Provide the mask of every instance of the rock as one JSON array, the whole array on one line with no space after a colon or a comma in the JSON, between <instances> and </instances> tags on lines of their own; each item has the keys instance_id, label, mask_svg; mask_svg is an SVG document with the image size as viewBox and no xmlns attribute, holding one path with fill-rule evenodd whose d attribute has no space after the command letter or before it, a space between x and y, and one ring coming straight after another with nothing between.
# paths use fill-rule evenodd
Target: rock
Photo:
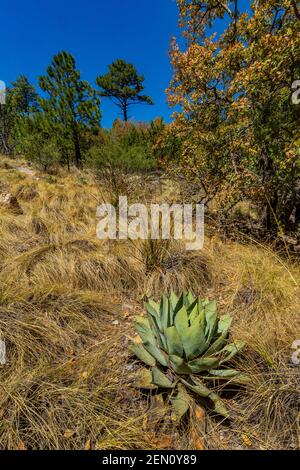
<instances>
[{"instance_id":1,"label":"rock","mask_svg":"<svg viewBox=\"0 0 300 470\"><path fill-rule=\"evenodd\" d=\"M3 207L9 210L14 213L14 214L19 215L23 214L23 211L16 197L11 194L12 193L8 193L0 195L0 207Z\"/></svg>"}]
</instances>

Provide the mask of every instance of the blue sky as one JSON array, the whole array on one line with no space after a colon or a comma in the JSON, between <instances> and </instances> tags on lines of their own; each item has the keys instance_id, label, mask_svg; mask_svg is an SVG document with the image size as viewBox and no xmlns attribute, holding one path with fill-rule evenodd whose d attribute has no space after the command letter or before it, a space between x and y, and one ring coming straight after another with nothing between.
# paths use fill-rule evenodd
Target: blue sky
<instances>
[{"instance_id":1,"label":"blue sky","mask_svg":"<svg viewBox=\"0 0 300 470\"><path fill-rule=\"evenodd\" d=\"M0 79L8 84L20 74L25 74L33 84L37 85L37 77L44 73L54 54L61 50L66 50L74 55L83 78L95 85L95 77L107 72L107 65L117 58L122 58L135 64L139 72L145 76L145 93L150 95L155 101L155 106L139 106L131 108L131 115L137 120L149 120L162 115L167 121L172 113L166 102L165 89L168 85L172 74L168 54L168 50L172 34L179 37L177 4L175 0L87 0L83 2L78 0L54 0L41 2L41 0L16 0L12 2L6 2L1 5L0 51L1 63ZM103 115L102 122L104 127L110 126L117 115L118 110L110 101L103 100L101 106Z\"/></svg>"}]
</instances>

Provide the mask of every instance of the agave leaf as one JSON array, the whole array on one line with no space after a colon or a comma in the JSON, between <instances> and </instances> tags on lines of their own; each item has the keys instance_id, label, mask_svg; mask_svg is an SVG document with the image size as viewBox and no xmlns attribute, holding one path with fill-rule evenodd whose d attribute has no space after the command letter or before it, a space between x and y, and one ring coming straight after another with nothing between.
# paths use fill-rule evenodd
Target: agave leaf
<instances>
[{"instance_id":1,"label":"agave leaf","mask_svg":"<svg viewBox=\"0 0 300 470\"><path fill-rule=\"evenodd\" d=\"M222 349L226 342L226 337L227 339L229 329L231 325L232 319L229 315L225 315L220 318L218 325L218 332L221 332L221 334L211 345L207 350L204 355L205 357L213 355L221 349Z\"/></svg>"},{"instance_id":2,"label":"agave leaf","mask_svg":"<svg viewBox=\"0 0 300 470\"><path fill-rule=\"evenodd\" d=\"M193 322L199 315L198 301L194 301L196 302L192 303L188 309L189 319L190 324L194 323Z\"/></svg>"},{"instance_id":3,"label":"agave leaf","mask_svg":"<svg viewBox=\"0 0 300 470\"><path fill-rule=\"evenodd\" d=\"M211 394L211 390L209 389L203 384L197 383L196 385L193 381L189 382L182 378L181 377L181 382L189 389L201 397L206 398Z\"/></svg>"},{"instance_id":4,"label":"agave leaf","mask_svg":"<svg viewBox=\"0 0 300 470\"><path fill-rule=\"evenodd\" d=\"M215 332L217 323L217 306L215 301L213 301L208 303L205 307L205 318L206 322L205 335L209 344Z\"/></svg>"},{"instance_id":5,"label":"agave leaf","mask_svg":"<svg viewBox=\"0 0 300 470\"><path fill-rule=\"evenodd\" d=\"M154 301L151 299L149 299L144 305L146 310L154 319L155 320L160 331L162 331L162 328L160 320L159 304L158 304Z\"/></svg>"},{"instance_id":6,"label":"agave leaf","mask_svg":"<svg viewBox=\"0 0 300 470\"><path fill-rule=\"evenodd\" d=\"M169 303L169 326L174 326L174 311L172 307L170 301Z\"/></svg>"},{"instance_id":7,"label":"agave leaf","mask_svg":"<svg viewBox=\"0 0 300 470\"><path fill-rule=\"evenodd\" d=\"M203 311L200 311L198 315L199 319L199 322L203 331L205 331L206 320L205 317L205 310L201 310Z\"/></svg>"},{"instance_id":8,"label":"agave leaf","mask_svg":"<svg viewBox=\"0 0 300 470\"><path fill-rule=\"evenodd\" d=\"M201 299L201 304L203 308L205 308L207 304L208 305L210 303L209 299L206 297L205 299Z\"/></svg>"},{"instance_id":9,"label":"agave leaf","mask_svg":"<svg viewBox=\"0 0 300 470\"><path fill-rule=\"evenodd\" d=\"M188 305L190 305L196 301L196 300L192 293L190 291L189 293L188 291L187 296Z\"/></svg>"},{"instance_id":10,"label":"agave leaf","mask_svg":"<svg viewBox=\"0 0 300 470\"><path fill-rule=\"evenodd\" d=\"M165 354L155 345L151 343L144 343L144 346L147 351L163 366L167 368L168 364Z\"/></svg>"},{"instance_id":11,"label":"agave leaf","mask_svg":"<svg viewBox=\"0 0 300 470\"><path fill-rule=\"evenodd\" d=\"M147 324L136 322L135 325L135 329L139 335L142 340L143 344L149 343L154 344L152 345L160 347L165 350L166 350L166 342L165 337L161 334L157 328L152 328L145 325ZM152 322L152 320L149 321Z\"/></svg>"},{"instance_id":12,"label":"agave leaf","mask_svg":"<svg viewBox=\"0 0 300 470\"><path fill-rule=\"evenodd\" d=\"M222 350L218 352L218 356L219 355L223 354L224 355L223 359L221 356L220 363L221 364L222 364L229 361L230 360L245 346L245 343L241 341L237 341L237 342L229 344L230 345L225 346Z\"/></svg>"},{"instance_id":13,"label":"agave leaf","mask_svg":"<svg viewBox=\"0 0 300 470\"><path fill-rule=\"evenodd\" d=\"M214 406L213 411L218 415L220 415L226 418L230 417L227 409L222 399L214 392L212 392L209 397L211 401L212 400L214 404Z\"/></svg>"},{"instance_id":14,"label":"agave leaf","mask_svg":"<svg viewBox=\"0 0 300 470\"><path fill-rule=\"evenodd\" d=\"M148 301L146 302L144 302L144 307L146 310L152 317L157 318L159 317L159 312L156 308L156 304L152 299L148 299Z\"/></svg>"},{"instance_id":15,"label":"agave leaf","mask_svg":"<svg viewBox=\"0 0 300 470\"><path fill-rule=\"evenodd\" d=\"M250 382L250 378L248 375L238 371L234 369L223 369L219 370L213 369L209 369L209 374L213 377L204 377L207 379L216 379L220 380L224 379L226 380L230 379L230 383L243 384L241 385L246 384Z\"/></svg>"},{"instance_id":16,"label":"agave leaf","mask_svg":"<svg viewBox=\"0 0 300 470\"><path fill-rule=\"evenodd\" d=\"M180 421L184 415L188 412L190 406L191 400L191 398L187 392L185 387L181 384L179 382L178 387L178 392L176 396L177 397L171 398L171 400L172 406L176 420L176 421Z\"/></svg>"},{"instance_id":17,"label":"agave leaf","mask_svg":"<svg viewBox=\"0 0 300 470\"><path fill-rule=\"evenodd\" d=\"M226 408L224 403L218 395L203 384L197 383L190 383L183 379L181 379L182 383L188 387L186 388L188 388L197 394L201 397L206 398L208 398L213 402L214 406L213 411L217 414L219 414L227 418L228 416L228 412Z\"/></svg>"},{"instance_id":18,"label":"agave leaf","mask_svg":"<svg viewBox=\"0 0 300 470\"><path fill-rule=\"evenodd\" d=\"M204 330L206 325L205 314L204 300L203 302L199 297L197 301L198 305L198 310L197 315L201 316L201 323Z\"/></svg>"},{"instance_id":19,"label":"agave leaf","mask_svg":"<svg viewBox=\"0 0 300 470\"><path fill-rule=\"evenodd\" d=\"M208 304L206 300L204 303L204 307L206 312L210 312L215 313L217 312L217 303L214 299L213 301L209 301Z\"/></svg>"},{"instance_id":20,"label":"agave leaf","mask_svg":"<svg viewBox=\"0 0 300 470\"><path fill-rule=\"evenodd\" d=\"M157 387L152 381L152 374L150 369L144 368L139 370L136 376L134 383L133 382L134 387L144 389L157 389Z\"/></svg>"},{"instance_id":21,"label":"agave leaf","mask_svg":"<svg viewBox=\"0 0 300 470\"><path fill-rule=\"evenodd\" d=\"M174 384L170 381L166 375L156 367L153 367L152 372L152 383L156 385L163 388L174 388Z\"/></svg>"},{"instance_id":22,"label":"agave leaf","mask_svg":"<svg viewBox=\"0 0 300 470\"><path fill-rule=\"evenodd\" d=\"M136 322L135 325L135 329L141 338L144 344L145 343L150 343L154 345L156 345L156 339L151 328L147 326L143 323Z\"/></svg>"},{"instance_id":23,"label":"agave leaf","mask_svg":"<svg viewBox=\"0 0 300 470\"><path fill-rule=\"evenodd\" d=\"M178 302L178 298L174 292L171 292L169 300L170 300L170 304L173 310L174 312L175 310Z\"/></svg>"},{"instance_id":24,"label":"agave leaf","mask_svg":"<svg viewBox=\"0 0 300 470\"><path fill-rule=\"evenodd\" d=\"M188 292L184 292L183 295L183 303L187 310L189 310L190 306L196 302L198 302L190 291Z\"/></svg>"},{"instance_id":25,"label":"agave leaf","mask_svg":"<svg viewBox=\"0 0 300 470\"><path fill-rule=\"evenodd\" d=\"M188 362L188 367L191 369L192 373L199 373L203 371L208 371L212 368L218 366L219 362L217 358L199 358L192 361Z\"/></svg>"},{"instance_id":26,"label":"agave leaf","mask_svg":"<svg viewBox=\"0 0 300 470\"><path fill-rule=\"evenodd\" d=\"M149 319L143 316L139 315L135 317L135 322L138 323L143 324L148 327L150 327Z\"/></svg>"},{"instance_id":27,"label":"agave leaf","mask_svg":"<svg viewBox=\"0 0 300 470\"><path fill-rule=\"evenodd\" d=\"M230 383L234 383L238 385L246 385L250 383L251 381L251 380L250 376L244 373L241 373L235 377L232 378L232 380L230 380Z\"/></svg>"},{"instance_id":28,"label":"agave leaf","mask_svg":"<svg viewBox=\"0 0 300 470\"><path fill-rule=\"evenodd\" d=\"M200 320L198 317L198 321L194 321L193 325L187 328L181 328L180 335L185 353L188 360L192 359L202 353L207 347L206 343L206 339L203 331L200 325Z\"/></svg>"},{"instance_id":29,"label":"agave leaf","mask_svg":"<svg viewBox=\"0 0 300 470\"><path fill-rule=\"evenodd\" d=\"M170 355L174 354L180 356L184 355L183 354L183 347L177 330L175 326L173 326L166 329L166 335L167 341L168 351Z\"/></svg>"},{"instance_id":30,"label":"agave leaf","mask_svg":"<svg viewBox=\"0 0 300 470\"><path fill-rule=\"evenodd\" d=\"M170 355L170 364L174 371L178 374L187 374L187 375L191 374L191 371L188 366L185 362L183 358L173 354L174 355Z\"/></svg>"},{"instance_id":31,"label":"agave leaf","mask_svg":"<svg viewBox=\"0 0 300 470\"><path fill-rule=\"evenodd\" d=\"M168 350L167 341L165 334L161 334L160 336L161 342L161 347L167 354Z\"/></svg>"},{"instance_id":32,"label":"agave leaf","mask_svg":"<svg viewBox=\"0 0 300 470\"><path fill-rule=\"evenodd\" d=\"M160 314L161 324L164 331L169 325L169 302L168 298L164 295L161 296L160 309Z\"/></svg>"},{"instance_id":33,"label":"agave leaf","mask_svg":"<svg viewBox=\"0 0 300 470\"><path fill-rule=\"evenodd\" d=\"M182 300L183 304L187 309L188 307L188 302L187 293L185 292L184 291L181 295Z\"/></svg>"},{"instance_id":34,"label":"agave leaf","mask_svg":"<svg viewBox=\"0 0 300 470\"><path fill-rule=\"evenodd\" d=\"M230 377L234 377L242 373L234 369L221 369L219 370L215 369L211 369L209 372L210 375L216 376L224 378Z\"/></svg>"},{"instance_id":35,"label":"agave leaf","mask_svg":"<svg viewBox=\"0 0 300 470\"><path fill-rule=\"evenodd\" d=\"M148 303L147 301L148 306L150 306L153 310L154 311L156 316L159 317L160 308L159 304L152 299L148 299Z\"/></svg>"},{"instance_id":36,"label":"agave leaf","mask_svg":"<svg viewBox=\"0 0 300 470\"><path fill-rule=\"evenodd\" d=\"M251 381L251 379L249 375L242 373L234 377L230 380L230 383L233 383L239 385L246 385L250 383Z\"/></svg>"},{"instance_id":37,"label":"agave leaf","mask_svg":"<svg viewBox=\"0 0 300 470\"><path fill-rule=\"evenodd\" d=\"M132 343L129 348L131 352L135 354L139 359L147 365L152 366L152 367L156 365L156 361L152 355L148 352L142 344Z\"/></svg>"},{"instance_id":38,"label":"agave leaf","mask_svg":"<svg viewBox=\"0 0 300 470\"><path fill-rule=\"evenodd\" d=\"M203 357L209 357L217 354L219 350L223 348L226 340L221 336L216 340L211 344L211 345L205 352L203 355Z\"/></svg>"},{"instance_id":39,"label":"agave leaf","mask_svg":"<svg viewBox=\"0 0 300 470\"><path fill-rule=\"evenodd\" d=\"M177 314L175 311L175 316L174 321L175 325L180 337L182 336L183 331L189 327L189 324L187 311L185 307L183 305L180 310L177 311Z\"/></svg>"},{"instance_id":40,"label":"agave leaf","mask_svg":"<svg viewBox=\"0 0 300 470\"><path fill-rule=\"evenodd\" d=\"M153 317L149 317L149 320L150 328L156 340L153 344L155 344L165 351L166 353L167 351L167 343L166 339L165 334L161 332L158 326L156 321Z\"/></svg>"},{"instance_id":41,"label":"agave leaf","mask_svg":"<svg viewBox=\"0 0 300 470\"><path fill-rule=\"evenodd\" d=\"M161 333L156 320L151 316L149 314L149 323L152 331L157 340L158 344L158 346L165 350L166 350L166 342L164 341L164 337L162 333Z\"/></svg>"},{"instance_id":42,"label":"agave leaf","mask_svg":"<svg viewBox=\"0 0 300 470\"><path fill-rule=\"evenodd\" d=\"M232 323L233 318L228 314L224 315L222 315L219 320L218 325L217 333L223 335L228 332L230 327Z\"/></svg>"},{"instance_id":43,"label":"agave leaf","mask_svg":"<svg viewBox=\"0 0 300 470\"><path fill-rule=\"evenodd\" d=\"M182 293L179 298L176 306L174 310L175 316L176 314L176 313L184 307L185 307L185 295L186 294Z\"/></svg>"}]
</instances>

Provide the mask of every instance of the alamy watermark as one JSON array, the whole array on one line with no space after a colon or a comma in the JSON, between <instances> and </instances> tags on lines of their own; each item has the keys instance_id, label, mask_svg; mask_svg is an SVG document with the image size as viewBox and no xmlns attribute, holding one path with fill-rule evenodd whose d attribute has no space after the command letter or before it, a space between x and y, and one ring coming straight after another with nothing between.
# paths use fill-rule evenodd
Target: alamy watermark
<instances>
[{"instance_id":1,"label":"alamy watermark","mask_svg":"<svg viewBox=\"0 0 300 470\"><path fill-rule=\"evenodd\" d=\"M292 93L292 103L298 105L296 104L300 104L300 80L295 80L292 84L292 90L296 90Z\"/></svg>"},{"instance_id":2,"label":"alamy watermark","mask_svg":"<svg viewBox=\"0 0 300 470\"><path fill-rule=\"evenodd\" d=\"M299 365L300 363L300 339L294 341L291 347L291 348L296 351L292 354L291 361L292 359L292 364L297 365Z\"/></svg>"},{"instance_id":3,"label":"alamy watermark","mask_svg":"<svg viewBox=\"0 0 300 470\"><path fill-rule=\"evenodd\" d=\"M2 104L2 105L6 103L6 86L5 82L0 80L0 104Z\"/></svg>"},{"instance_id":4,"label":"alamy watermark","mask_svg":"<svg viewBox=\"0 0 300 470\"><path fill-rule=\"evenodd\" d=\"M118 210L112 204L103 204L97 207L97 218L100 219L96 230L98 239L127 240L125 239L138 240L145 240L149 239L156 240L160 239L167 240L185 240L187 250L199 250L203 248L204 242L204 204L169 204L165 203L161 204L150 204L149 208L143 204L133 204L129 206L126 195L119 197Z\"/></svg>"},{"instance_id":5,"label":"alamy watermark","mask_svg":"<svg viewBox=\"0 0 300 470\"><path fill-rule=\"evenodd\" d=\"M2 340L0 340L0 365L5 365L6 363L6 345L4 341Z\"/></svg>"}]
</instances>

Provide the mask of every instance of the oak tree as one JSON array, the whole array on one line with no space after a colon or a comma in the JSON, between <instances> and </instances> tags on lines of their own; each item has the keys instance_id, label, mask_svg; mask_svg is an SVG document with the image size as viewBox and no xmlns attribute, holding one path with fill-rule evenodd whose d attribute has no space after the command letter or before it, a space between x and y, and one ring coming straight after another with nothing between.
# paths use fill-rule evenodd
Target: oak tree
<instances>
[{"instance_id":1,"label":"oak tree","mask_svg":"<svg viewBox=\"0 0 300 470\"><path fill-rule=\"evenodd\" d=\"M207 202L214 197L225 212L242 199L250 200L260 208L265 227L276 230L280 227L287 230L295 228L300 221L300 136L299 132L300 108L291 102L292 83L300 77L300 31L299 10L296 2L288 0L250 0L246 2L226 0L178 0L180 15L180 24L188 46L182 51L174 39L172 46L171 59L174 70L174 75L169 91L170 105L181 107L168 131L181 138L182 148L178 169L190 181L197 182ZM219 34L211 32L220 30L220 23L225 29Z\"/></svg>"}]
</instances>

